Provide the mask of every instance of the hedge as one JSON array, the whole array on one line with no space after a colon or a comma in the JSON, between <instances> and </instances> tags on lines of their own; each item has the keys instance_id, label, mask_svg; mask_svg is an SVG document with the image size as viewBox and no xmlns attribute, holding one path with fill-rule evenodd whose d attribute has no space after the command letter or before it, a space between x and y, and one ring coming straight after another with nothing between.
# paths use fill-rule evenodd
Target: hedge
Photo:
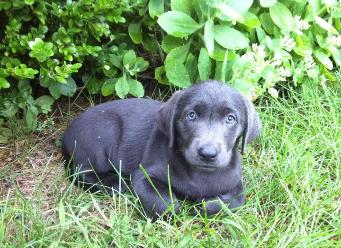
<instances>
[{"instance_id":1,"label":"hedge","mask_svg":"<svg viewBox=\"0 0 341 248\"><path fill-rule=\"evenodd\" d=\"M340 50L341 42L341 2L334 0L261 0L257 1L247 0L84 0L77 1L66 0L16 0L12 1L0 0L0 57L0 142L5 142L11 131L5 127L10 119L22 119L27 129L34 130L38 127L37 120L39 113L48 113L54 101L62 96L72 97L79 87L85 87L90 94L115 95L121 99L129 95L141 98L144 94L144 85L141 81L145 74L153 74L154 82L171 87L181 88L187 87L195 82L212 78L227 82L254 100L265 93L277 98L279 88L287 84L298 86L303 82L327 82L339 82L340 78L341 54ZM43 96L40 92L47 92Z\"/></svg>"}]
</instances>

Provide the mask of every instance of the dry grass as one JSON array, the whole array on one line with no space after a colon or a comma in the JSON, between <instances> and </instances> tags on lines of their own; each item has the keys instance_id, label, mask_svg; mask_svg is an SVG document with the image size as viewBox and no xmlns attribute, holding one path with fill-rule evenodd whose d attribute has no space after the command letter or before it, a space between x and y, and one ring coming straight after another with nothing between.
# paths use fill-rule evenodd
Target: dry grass
<instances>
[{"instance_id":1,"label":"dry grass","mask_svg":"<svg viewBox=\"0 0 341 248\"><path fill-rule=\"evenodd\" d=\"M5 145L0 145L0 199L11 198L14 194L19 193L28 198L35 198L36 190L39 189L42 199L43 204L47 209L54 202L53 198L56 190L61 194L68 186L69 182L64 178L64 165L62 160L62 156L60 148L60 139L69 122L78 114L82 112L89 104L83 97L71 105L61 102L57 105L54 112L47 118L40 121L48 123L46 127L43 131L30 134L26 134L19 131L11 142ZM59 106L64 106L63 110ZM59 185L58 189L55 185Z\"/></svg>"}]
</instances>

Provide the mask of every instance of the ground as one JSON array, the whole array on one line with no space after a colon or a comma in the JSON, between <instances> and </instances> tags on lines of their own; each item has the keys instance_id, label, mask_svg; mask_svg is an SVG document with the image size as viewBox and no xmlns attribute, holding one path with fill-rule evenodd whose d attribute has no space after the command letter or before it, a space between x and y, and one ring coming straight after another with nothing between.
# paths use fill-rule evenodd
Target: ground
<instances>
[{"instance_id":1,"label":"ground","mask_svg":"<svg viewBox=\"0 0 341 248\"><path fill-rule=\"evenodd\" d=\"M0 245L19 247L29 246L40 247L186 247L226 247L230 246L247 247L341 247L341 167L340 159L341 121L340 112L341 106L340 89L321 87L321 90L310 90L289 94L284 100L264 99L256 103L263 123L262 135L259 140L251 145L244 157L244 176L246 199L246 205L232 212L226 207L216 216L210 217L196 215L191 204L185 203L181 213L170 220L159 220L153 222L144 216L140 203L132 194L108 196L90 194L70 184L66 177L60 151L59 137L70 121L87 107L93 104L92 100L82 98L75 101L59 102L49 119L41 120L45 127L42 131L31 134L25 134L18 129L15 140L8 144L0 146Z\"/></svg>"}]
</instances>

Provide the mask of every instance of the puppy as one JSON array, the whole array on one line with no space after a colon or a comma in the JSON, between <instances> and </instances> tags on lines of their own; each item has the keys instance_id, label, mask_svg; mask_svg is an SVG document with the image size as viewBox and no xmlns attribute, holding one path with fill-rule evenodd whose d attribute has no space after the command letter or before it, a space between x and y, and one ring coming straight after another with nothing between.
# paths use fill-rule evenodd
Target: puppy
<instances>
[{"instance_id":1,"label":"puppy","mask_svg":"<svg viewBox=\"0 0 341 248\"><path fill-rule=\"evenodd\" d=\"M93 191L109 189L125 191L125 187L121 187L119 174L124 177L131 177L131 186L139 198L147 214L152 217L156 217L166 213L171 205L177 213L180 207L178 199L184 199L194 202L208 202L202 210L209 215L217 213L221 207L220 203L225 202L231 209L240 206L244 203L242 179L242 163L238 147L239 142L243 153L246 145L259 136L261 125L259 118L251 102L235 90L227 85L214 81L206 81L177 92L166 102L143 99L135 99L117 100L99 105L85 112L72 122L63 137L63 153L66 160L72 159L71 172L78 174L78 179L83 186Z\"/></svg>"}]
</instances>

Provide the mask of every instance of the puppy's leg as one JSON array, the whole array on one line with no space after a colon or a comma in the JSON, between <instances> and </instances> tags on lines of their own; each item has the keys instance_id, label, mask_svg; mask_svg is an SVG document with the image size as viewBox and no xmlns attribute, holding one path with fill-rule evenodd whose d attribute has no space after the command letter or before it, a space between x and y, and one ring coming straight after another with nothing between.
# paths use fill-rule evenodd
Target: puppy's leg
<instances>
[{"instance_id":1,"label":"puppy's leg","mask_svg":"<svg viewBox=\"0 0 341 248\"><path fill-rule=\"evenodd\" d=\"M106 193L107 194L112 195L116 192L124 193L127 189L127 185L123 178L118 176L115 171L109 171L100 173L95 171L92 169L85 170L86 167L81 168L77 167L72 169L69 173L72 180L76 186L81 187L85 190L88 190L93 193L98 192Z\"/></svg>"},{"instance_id":2,"label":"puppy's leg","mask_svg":"<svg viewBox=\"0 0 341 248\"><path fill-rule=\"evenodd\" d=\"M79 181L79 182L83 188L90 191L94 193L97 192L101 192L107 194L112 195L117 192L124 193L127 189L126 183L124 181L122 177L120 183L120 178L112 171L113 172L101 173L97 173L91 172L86 173L86 175L80 177L83 179Z\"/></svg>"},{"instance_id":3,"label":"puppy's leg","mask_svg":"<svg viewBox=\"0 0 341 248\"><path fill-rule=\"evenodd\" d=\"M123 193L127 190L127 185L122 176L121 179L116 173L115 171L108 171L110 172L100 174L99 177L101 180L99 183L103 192L103 190L107 193L111 195L116 192Z\"/></svg>"},{"instance_id":4,"label":"puppy's leg","mask_svg":"<svg viewBox=\"0 0 341 248\"><path fill-rule=\"evenodd\" d=\"M180 205L174 193L172 191L172 196L170 196L168 185L165 184L157 180L151 179L152 183L153 181L154 188L147 178L142 177L138 179L133 179L133 182L132 182L134 190L139 198L147 215L153 218L153 219L157 218L162 215L166 217L171 216L173 209L176 214L179 210Z\"/></svg>"},{"instance_id":5,"label":"puppy's leg","mask_svg":"<svg viewBox=\"0 0 341 248\"><path fill-rule=\"evenodd\" d=\"M199 208L200 214L203 215L207 214L208 215L212 215L217 213L221 210L222 206L221 207L222 202L229 205L227 206L231 209L239 207L243 205L245 201L245 198L243 194L243 186L241 180L234 188L227 193L212 199L208 199L204 202L202 207Z\"/></svg>"}]
</instances>

